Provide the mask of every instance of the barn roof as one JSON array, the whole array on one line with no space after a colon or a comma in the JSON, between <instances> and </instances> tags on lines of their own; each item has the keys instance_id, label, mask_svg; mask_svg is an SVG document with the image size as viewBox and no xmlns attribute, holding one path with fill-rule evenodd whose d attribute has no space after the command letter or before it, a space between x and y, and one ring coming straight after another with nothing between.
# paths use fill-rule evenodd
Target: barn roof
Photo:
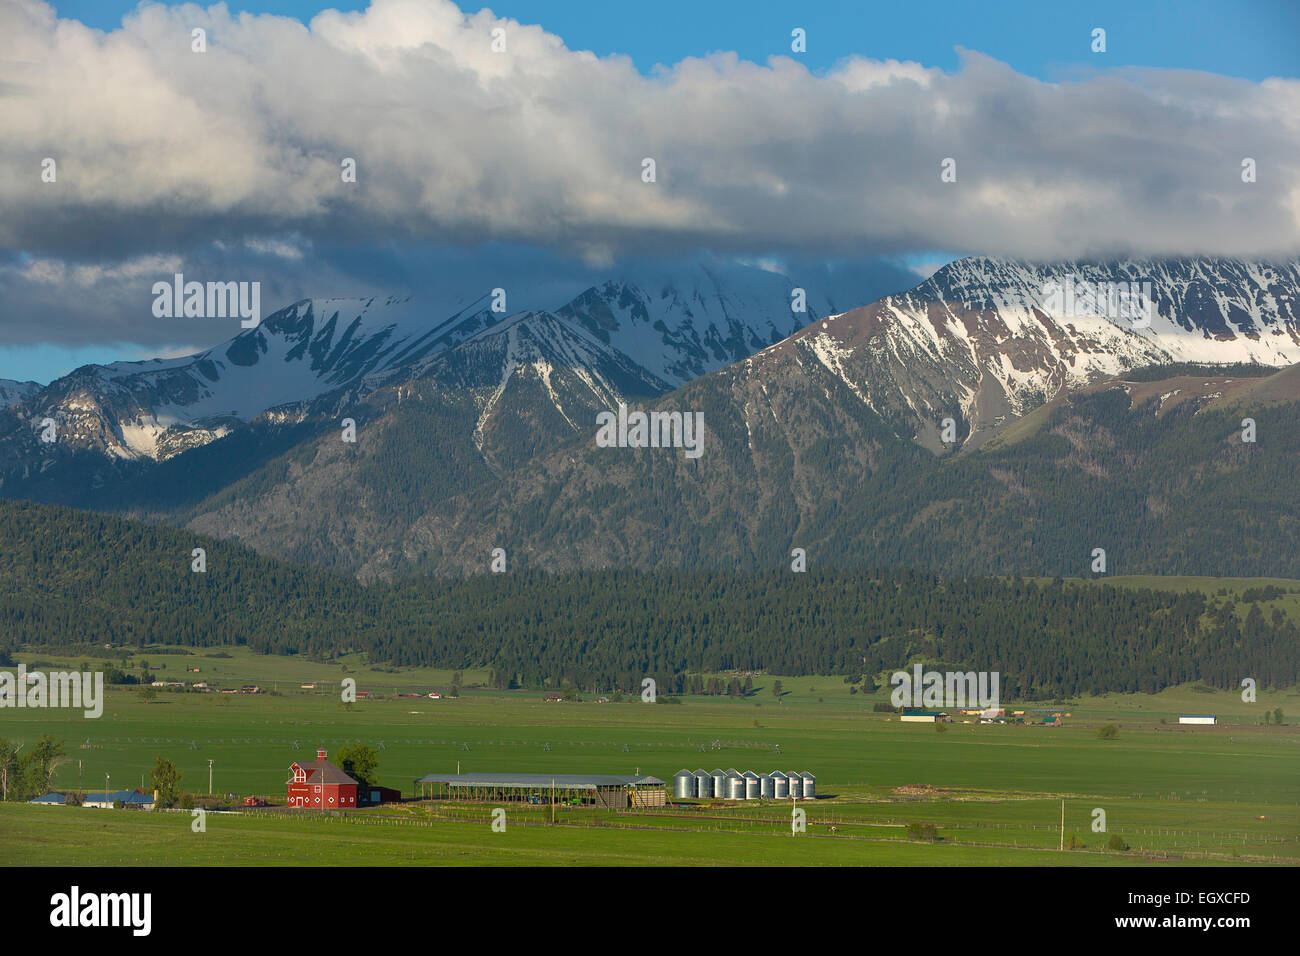
<instances>
[{"instance_id":1,"label":"barn roof","mask_svg":"<svg viewBox=\"0 0 1300 956\"><path fill-rule=\"evenodd\" d=\"M318 784L349 784L358 785L358 781L327 760L297 761L293 766L301 768L306 774L308 782Z\"/></svg>"}]
</instances>

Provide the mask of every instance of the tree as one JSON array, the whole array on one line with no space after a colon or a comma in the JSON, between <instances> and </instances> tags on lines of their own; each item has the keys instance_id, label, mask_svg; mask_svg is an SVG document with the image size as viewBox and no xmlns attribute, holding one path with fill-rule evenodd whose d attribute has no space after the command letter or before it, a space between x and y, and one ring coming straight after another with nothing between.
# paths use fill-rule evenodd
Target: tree
<instances>
[{"instance_id":1,"label":"tree","mask_svg":"<svg viewBox=\"0 0 1300 956\"><path fill-rule=\"evenodd\" d=\"M46 733L41 736L31 753L31 759L33 778L40 795L50 792L53 774L59 759L64 756L63 741L55 738L52 734Z\"/></svg>"},{"instance_id":2,"label":"tree","mask_svg":"<svg viewBox=\"0 0 1300 956\"><path fill-rule=\"evenodd\" d=\"M772 691L779 702L783 692L783 686L781 680L776 680L773 684Z\"/></svg>"},{"instance_id":3,"label":"tree","mask_svg":"<svg viewBox=\"0 0 1300 956\"><path fill-rule=\"evenodd\" d=\"M22 743L17 744L0 737L0 800L22 799L25 793L27 758L21 754Z\"/></svg>"},{"instance_id":4,"label":"tree","mask_svg":"<svg viewBox=\"0 0 1300 956\"><path fill-rule=\"evenodd\" d=\"M345 745L338 751L337 758L343 771L358 781L359 790L368 790L375 783L378 757L375 751L366 744L358 742Z\"/></svg>"},{"instance_id":5,"label":"tree","mask_svg":"<svg viewBox=\"0 0 1300 956\"><path fill-rule=\"evenodd\" d=\"M1118 833L1112 833L1109 838L1107 845L1108 849L1114 851L1127 851L1131 848Z\"/></svg>"},{"instance_id":6,"label":"tree","mask_svg":"<svg viewBox=\"0 0 1300 956\"><path fill-rule=\"evenodd\" d=\"M1280 727L1283 723L1283 710L1278 706L1273 713L1274 723Z\"/></svg>"},{"instance_id":7,"label":"tree","mask_svg":"<svg viewBox=\"0 0 1300 956\"><path fill-rule=\"evenodd\" d=\"M151 784L154 790L158 793L157 806L164 809L176 806L180 799L182 774L176 767L173 761L157 756L151 776Z\"/></svg>"},{"instance_id":8,"label":"tree","mask_svg":"<svg viewBox=\"0 0 1300 956\"><path fill-rule=\"evenodd\" d=\"M1117 726L1113 724L1107 724L1097 728L1096 732L1099 739L1114 739L1118 737L1119 733Z\"/></svg>"}]
</instances>

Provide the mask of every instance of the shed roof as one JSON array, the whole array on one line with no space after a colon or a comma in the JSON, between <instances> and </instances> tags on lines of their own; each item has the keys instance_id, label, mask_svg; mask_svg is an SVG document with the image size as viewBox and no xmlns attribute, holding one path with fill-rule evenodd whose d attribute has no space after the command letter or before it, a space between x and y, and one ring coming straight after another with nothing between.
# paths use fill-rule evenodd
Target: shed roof
<instances>
[{"instance_id":1,"label":"shed roof","mask_svg":"<svg viewBox=\"0 0 1300 956\"><path fill-rule=\"evenodd\" d=\"M108 794L106 800L104 792L90 793L86 795L85 802L107 802L120 801L126 804L152 804L154 800L153 796L140 793L135 791L124 790Z\"/></svg>"},{"instance_id":2,"label":"shed roof","mask_svg":"<svg viewBox=\"0 0 1300 956\"><path fill-rule=\"evenodd\" d=\"M415 783L439 783L451 786L513 787L530 787L587 790L606 787L645 786L663 786L664 781L652 776L580 774L478 773L441 775L431 774L418 779Z\"/></svg>"}]
</instances>

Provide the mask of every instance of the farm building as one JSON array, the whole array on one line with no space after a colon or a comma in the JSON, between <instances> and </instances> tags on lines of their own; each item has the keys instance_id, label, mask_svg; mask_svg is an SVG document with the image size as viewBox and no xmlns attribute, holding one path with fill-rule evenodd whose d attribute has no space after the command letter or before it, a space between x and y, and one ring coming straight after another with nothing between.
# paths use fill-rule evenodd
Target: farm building
<instances>
[{"instance_id":1,"label":"farm building","mask_svg":"<svg viewBox=\"0 0 1300 956\"><path fill-rule=\"evenodd\" d=\"M131 790L124 790L105 794L104 792L88 793L83 803L83 807L100 808L113 808L114 803L120 801L124 807L136 807L147 810L153 810L155 805L154 796Z\"/></svg>"},{"instance_id":2,"label":"farm building","mask_svg":"<svg viewBox=\"0 0 1300 956\"><path fill-rule=\"evenodd\" d=\"M1217 724L1217 715L1180 715L1179 720L1179 724L1188 724L1213 725Z\"/></svg>"},{"instance_id":3,"label":"farm building","mask_svg":"<svg viewBox=\"0 0 1300 956\"><path fill-rule=\"evenodd\" d=\"M695 781L695 791L694 796L701 799L708 799L714 797L713 784L713 779L709 772L702 769L698 769L693 774Z\"/></svg>"},{"instance_id":4,"label":"farm building","mask_svg":"<svg viewBox=\"0 0 1300 956\"><path fill-rule=\"evenodd\" d=\"M803 799L807 800L816 799L815 776L807 771L805 771L800 774L802 781L802 793Z\"/></svg>"},{"instance_id":5,"label":"farm building","mask_svg":"<svg viewBox=\"0 0 1300 956\"><path fill-rule=\"evenodd\" d=\"M728 790L727 787L727 776L726 772L719 769L714 769L710 775L712 785L710 796L719 799L726 799Z\"/></svg>"},{"instance_id":6,"label":"farm building","mask_svg":"<svg viewBox=\"0 0 1300 956\"><path fill-rule=\"evenodd\" d=\"M293 763L290 767L291 776L287 782L286 803L290 807L321 809L355 808L357 804L357 794L358 782L326 759L326 750L320 749L315 761Z\"/></svg>"},{"instance_id":7,"label":"farm building","mask_svg":"<svg viewBox=\"0 0 1300 956\"><path fill-rule=\"evenodd\" d=\"M694 774L688 770L684 769L673 776L673 795L675 799L691 799L697 796L698 790Z\"/></svg>"},{"instance_id":8,"label":"farm building","mask_svg":"<svg viewBox=\"0 0 1300 956\"><path fill-rule=\"evenodd\" d=\"M360 790L358 797L358 804L372 806L383 804L401 802L402 798L400 791L382 786L373 785Z\"/></svg>"},{"instance_id":9,"label":"farm building","mask_svg":"<svg viewBox=\"0 0 1300 956\"><path fill-rule=\"evenodd\" d=\"M899 719L903 722L917 722L924 723L951 722L950 716L946 713L931 711L913 711L903 713Z\"/></svg>"},{"instance_id":10,"label":"farm building","mask_svg":"<svg viewBox=\"0 0 1300 956\"><path fill-rule=\"evenodd\" d=\"M574 805L590 805L614 808L666 806L667 786L663 780L650 776L635 776L590 774L468 773L444 775L430 774L415 781L422 794L433 798L545 804L556 802Z\"/></svg>"},{"instance_id":11,"label":"farm building","mask_svg":"<svg viewBox=\"0 0 1300 956\"><path fill-rule=\"evenodd\" d=\"M786 774L780 771L774 771L768 776L773 782L773 797L776 799L785 799L789 798L790 794L789 780Z\"/></svg>"},{"instance_id":12,"label":"farm building","mask_svg":"<svg viewBox=\"0 0 1300 956\"><path fill-rule=\"evenodd\" d=\"M763 776L748 770L742 773L733 770L715 771L712 775L702 769L693 773L684 769L673 777L673 799L729 800L816 799L816 781L814 775L807 771L786 773L778 771Z\"/></svg>"},{"instance_id":13,"label":"farm building","mask_svg":"<svg viewBox=\"0 0 1300 956\"><path fill-rule=\"evenodd\" d=\"M52 792L29 800L28 803L42 805L64 805L67 801L66 795L56 792Z\"/></svg>"}]
</instances>

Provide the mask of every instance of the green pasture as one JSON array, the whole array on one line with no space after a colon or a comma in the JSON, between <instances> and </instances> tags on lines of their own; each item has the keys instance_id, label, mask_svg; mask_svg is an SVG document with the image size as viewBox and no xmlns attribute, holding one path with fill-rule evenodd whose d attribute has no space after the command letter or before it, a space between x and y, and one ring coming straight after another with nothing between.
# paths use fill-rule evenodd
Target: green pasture
<instances>
[{"instance_id":1,"label":"green pasture","mask_svg":"<svg viewBox=\"0 0 1300 956\"><path fill-rule=\"evenodd\" d=\"M870 710L881 697L855 694L837 677L757 677L750 699L686 697L679 704L544 702L539 690L500 692L474 687L484 676L467 672L459 699L397 698L391 688L425 691L450 685L450 672L391 672L267 657L232 648L225 657L139 653L166 679L184 679L185 666L201 666L199 677L229 686L280 681L277 693L225 695L159 691L148 701L136 690L111 688L100 720L63 710L0 710L0 736L31 743L44 731L64 738L67 756L54 775L56 790L94 790L138 787L158 755L177 762L186 789L206 794L211 759L214 792L282 797L289 763L362 740L379 750L379 782L413 796L419 775L463 771L648 773L669 780L679 768L814 772L820 799L806 805L809 833L791 836L788 805L767 804L626 813L561 808L558 827L545 822L546 809L512 807L509 834L492 834L484 808L411 805L358 813L359 820L320 820L271 812L209 815L207 834L190 834L188 815L0 804L0 863L440 863L556 863L719 862L935 865L1184 862L1300 863L1300 693L1263 693L1250 705L1236 694L1183 686L1155 695L1110 695L1065 701L1065 726L908 724ZM1108 852L1090 824L1098 807L1133 849L1127 855ZM381 695L344 705L335 683L343 674ZM936 844L909 842L904 827L909 822L934 822L942 839ZM1187 712L1220 714L1219 727L1179 727L1176 715ZM1065 800L1066 832L1083 840L1085 850L1059 853L1061 800ZM24 655L28 669L76 666L73 659ZM1284 726L1263 726L1262 712L1282 708ZM1094 728L1111 722L1120 728L1118 739L1099 739ZM309 679L329 682L329 690L303 691L298 685ZM1006 701L1009 711L1048 704Z\"/></svg>"}]
</instances>

